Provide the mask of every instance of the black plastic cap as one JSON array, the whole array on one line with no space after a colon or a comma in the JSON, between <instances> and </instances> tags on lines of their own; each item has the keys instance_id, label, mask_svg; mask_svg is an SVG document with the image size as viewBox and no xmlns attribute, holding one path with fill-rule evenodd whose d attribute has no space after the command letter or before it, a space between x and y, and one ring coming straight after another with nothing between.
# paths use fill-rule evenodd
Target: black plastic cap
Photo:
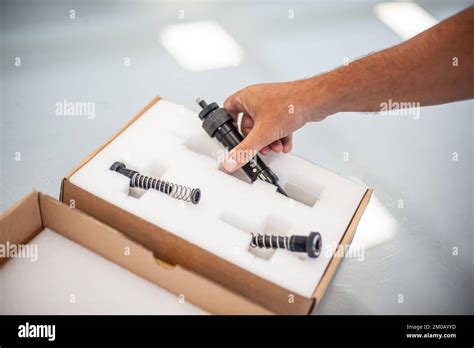
<instances>
[{"instance_id":1,"label":"black plastic cap","mask_svg":"<svg viewBox=\"0 0 474 348\"><path fill-rule=\"evenodd\" d=\"M207 117L207 115L213 111L214 110L220 107L218 105L216 102L212 102L214 103L209 104L201 110L201 111L198 116L202 120Z\"/></svg>"},{"instance_id":2,"label":"black plastic cap","mask_svg":"<svg viewBox=\"0 0 474 348\"><path fill-rule=\"evenodd\" d=\"M111 165L110 170L115 171L120 170L118 169L124 168L126 167L124 163L117 161L115 162Z\"/></svg>"},{"instance_id":3,"label":"black plastic cap","mask_svg":"<svg viewBox=\"0 0 474 348\"><path fill-rule=\"evenodd\" d=\"M193 189L192 191L191 198L191 202L194 204L198 204L201 198L201 193L200 189Z\"/></svg>"},{"instance_id":4,"label":"black plastic cap","mask_svg":"<svg viewBox=\"0 0 474 348\"><path fill-rule=\"evenodd\" d=\"M233 120L232 116L228 113L226 109L217 107L217 108L211 111L207 114L203 120L202 127L211 138L215 136L218 129L222 127L226 123ZM218 104L212 103L216 105ZM210 106L213 104L209 105Z\"/></svg>"},{"instance_id":5,"label":"black plastic cap","mask_svg":"<svg viewBox=\"0 0 474 348\"><path fill-rule=\"evenodd\" d=\"M322 238L320 233L318 232L311 232L309 236L308 237L306 244L306 251L309 257L313 258L317 258L320 254L322 249Z\"/></svg>"}]
</instances>

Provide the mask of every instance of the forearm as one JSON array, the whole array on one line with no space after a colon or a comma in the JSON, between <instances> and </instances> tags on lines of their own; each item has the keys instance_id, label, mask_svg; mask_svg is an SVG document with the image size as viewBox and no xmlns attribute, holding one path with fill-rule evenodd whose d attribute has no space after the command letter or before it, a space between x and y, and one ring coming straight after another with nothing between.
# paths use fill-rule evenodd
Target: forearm
<instances>
[{"instance_id":1,"label":"forearm","mask_svg":"<svg viewBox=\"0 0 474 348\"><path fill-rule=\"evenodd\" d=\"M358 111L363 112L380 111L381 103L386 103L390 100L398 102L414 102L424 106L472 98L474 94L473 83L474 79L472 66L474 59L473 45L474 25L474 8L471 7L413 38L401 44L363 58L330 72L302 82L308 92L306 102L322 110L312 110L313 118L318 120L320 112L330 114L342 111Z\"/></svg>"},{"instance_id":2,"label":"forearm","mask_svg":"<svg viewBox=\"0 0 474 348\"><path fill-rule=\"evenodd\" d=\"M223 166L227 171L233 172L243 165L259 150L266 154L271 150L277 152L289 152L291 148L291 134L309 121L320 121L333 114L343 111L371 112L384 111L396 105L431 105L466 99L474 97L472 64L474 60L473 44L474 18L474 7L471 7L404 43L363 58L330 72L308 79L289 82L252 85L242 89L227 98L224 105L237 122L239 113L243 113L241 130L245 137L243 141L231 151ZM240 153L248 153L250 156L241 156Z\"/></svg>"}]
</instances>

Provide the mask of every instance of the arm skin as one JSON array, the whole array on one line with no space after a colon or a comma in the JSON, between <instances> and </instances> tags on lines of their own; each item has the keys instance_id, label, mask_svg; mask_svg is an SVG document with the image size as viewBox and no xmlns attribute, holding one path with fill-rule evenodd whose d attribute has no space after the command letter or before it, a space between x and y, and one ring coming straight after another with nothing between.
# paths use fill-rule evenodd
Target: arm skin
<instances>
[{"instance_id":1,"label":"arm skin","mask_svg":"<svg viewBox=\"0 0 474 348\"><path fill-rule=\"evenodd\" d=\"M230 152L223 166L228 172L234 172L252 158L258 150L265 155L271 151L288 153L292 147L292 133L308 122L320 121L338 112L375 112L381 110L381 103L387 103L390 99L394 102L414 102L425 106L469 99L474 97L474 75L472 65L474 61L474 7L470 7L407 41L374 54L365 57L332 71L308 79L289 82L252 85L233 94L224 103L225 108L229 110L236 120L239 113L244 113L241 125L241 130L245 137L241 144Z\"/></svg>"}]
</instances>

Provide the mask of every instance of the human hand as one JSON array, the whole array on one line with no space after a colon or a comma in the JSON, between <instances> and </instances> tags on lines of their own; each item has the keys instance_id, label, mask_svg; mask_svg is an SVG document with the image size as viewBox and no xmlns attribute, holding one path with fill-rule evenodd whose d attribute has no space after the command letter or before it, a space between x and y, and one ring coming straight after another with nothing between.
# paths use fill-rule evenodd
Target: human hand
<instances>
[{"instance_id":1,"label":"human hand","mask_svg":"<svg viewBox=\"0 0 474 348\"><path fill-rule=\"evenodd\" d=\"M244 136L244 140L230 152L224 163L224 169L229 172L234 172L254 157L259 150L262 154L267 154L272 151L287 153L292 150L292 133L310 121L318 121L323 119L329 114L322 109L317 111L314 107L316 101L311 96L311 92L314 88L314 81L310 79L291 82L262 84L252 85L238 91L225 100L224 107L233 115L235 122L239 113L243 113L241 125L241 130Z\"/></svg>"}]
</instances>

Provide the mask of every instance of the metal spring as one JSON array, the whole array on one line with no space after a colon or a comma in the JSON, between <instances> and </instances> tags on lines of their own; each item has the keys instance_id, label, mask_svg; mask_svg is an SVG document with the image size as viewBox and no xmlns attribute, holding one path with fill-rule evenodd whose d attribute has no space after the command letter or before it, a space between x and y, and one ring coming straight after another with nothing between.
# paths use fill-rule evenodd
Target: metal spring
<instances>
[{"instance_id":1,"label":"metal spring","mask_svg":"<svg viewBox=\"0 0 474 348\"><path fill-rule=\"evenodd\" d=\"M195 197L198 190L184 185L177 184L147 176L137 173L135 173L130 181L130 187L138 187L144 189L148 189L152 188L168 195L176 199L181 200L188 202L193 201L193 197Z\"/></svg>"},{"instance_id":2,"label":"metal spring","mask_svg":"<svg viewBox=\"0 0 474 348\"><path fill-rule=\"evenodd\" d=\"M267 248L267 249L271 248L275 249L280 248L290 250L289 237L285 236L268 235L264 235L251 233L251 237L252 237L250 246L254 248Z\"/></svg>"},{"instance_id":3,"label":"metal spring","mask_svg":"<svg viewBox=\"0 0 474 348\"><path fill-rule=\"evenodd\" d=\"M158 179L150 177L137 173L135 173L130 181L130 187L137 187L148 190L148 189L152 188L168 195L171 191L171 183Z\"/></svg>"}]
</instances>

